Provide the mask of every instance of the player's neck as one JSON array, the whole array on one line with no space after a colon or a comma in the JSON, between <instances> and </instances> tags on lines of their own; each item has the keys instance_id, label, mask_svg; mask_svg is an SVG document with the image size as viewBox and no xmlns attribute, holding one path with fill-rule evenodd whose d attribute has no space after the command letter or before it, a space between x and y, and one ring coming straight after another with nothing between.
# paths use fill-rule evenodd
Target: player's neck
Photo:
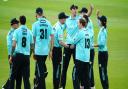
<instances>
[{"instance_id":1,"label":"player's neck","mask_svg":"<svg viewBox=\"0 0 128 89\"><path fill-rule=\"evenodd\" d=\"M72 14L71 17L73 19L77 16Z\"/></svg>"},{"instance_id":2,"label":"player's neck","mask_svg":"<svg viewBox=\"0 0 128 89\"><path fill-rule=\"evenodd\" d=\"M37 16L37 18L43 18L43 16Z\"/></svg>"}]
</instances>

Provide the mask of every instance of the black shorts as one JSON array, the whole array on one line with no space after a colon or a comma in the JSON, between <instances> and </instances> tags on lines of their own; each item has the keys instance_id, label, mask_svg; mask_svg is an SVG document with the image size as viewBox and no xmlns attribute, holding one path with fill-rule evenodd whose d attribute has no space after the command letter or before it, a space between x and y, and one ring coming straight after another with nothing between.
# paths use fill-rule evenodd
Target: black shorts
<instances>
[{"instance_id":1,"label":"black shorts","mask_svg":"<svg viewBox=\"0 0 128 89\"><path fill-rule=\"evenodd\" d=\"M47 70L47 68L45 62L47 58L47 55L35 55L36 60L35 69L35 76L37 77L38 75L38 78L40 74L41 77L44 76L44 72L48 71Z\"/></svg>"},{"instance_id":2,"label":"black shorts","mask_svg":"<svg viewBox=\"0 0 128 89\"><path fill-rule=\"evenodd\" d=\"M54 47L52 53L52 58L53 56L52 60L54 64L55 63L60 64L60 63L62 60L62 48L60 47Z\"/></svg>"},{"instance_id":3,"label":"black shorts","mask_svg":"<svg viewBox=\"0 0 128 89\"><path fill-rule=\"evenodd\" d=\"M13 57L12 62L12 70L11 77L12 79L16 79L16 77L20 74L18 73L22 73L22 75L26 75L24 76L29 77L30 75L30 59L29 55L25 55L20 53L15 53L17 54Z\"/></svg>"},{"instance_id":4,"label":"black shorts","mask_svg":"<svg viewBox=\"0 0 128 89\"><path fill-rule=\"evenodd\" d=\"M75 63L76 71L76 76L78 76L79 83L81 83L82 80L83 85L85 88L86 89L90 89L90 85L89 74L89 62L83 62L79 60L76 59Z\"/></svg>"}]
</instances>

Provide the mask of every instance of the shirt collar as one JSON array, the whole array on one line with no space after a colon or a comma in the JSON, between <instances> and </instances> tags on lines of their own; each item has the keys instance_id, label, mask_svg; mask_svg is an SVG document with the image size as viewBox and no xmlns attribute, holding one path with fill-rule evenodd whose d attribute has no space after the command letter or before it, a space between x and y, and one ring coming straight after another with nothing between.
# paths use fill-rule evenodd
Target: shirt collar
<instances>
[{"instance_id":1,"label":"shirt collar","mask_svg":"<svg viewBox=\"0 0 128 89\"><path fill-rule=\"evenodd\" d=\"M101 32L104 28L104 27L103 25L101 28Z\"/></svg>"},{"instance_id":2,"label":"shirt collar","mask_svg":"<svg viewBox=\"0 0 128 89\"><path fill-rule=\"evenodd\" d=\"M19 29L20 28L27 28L27 26L25 25L20 25Z\"/></svg>"},{"instance_id":3,"label":"shirt collar","mask_svg":"<svg viewBox=\"0 0 128 89\"><path fill-rule=\"evenodd\" d=\"M14 31L15 29L11 27L11 31Z\"/></svg>"},{"instance_id":4,"label":"shirt collar","mask_svg":"<svg viewBox=\"0 0 128 89\"><path fill-rule=\"evenodd\" d=\"M62 28L63 23L62 25L58 20L58 24L61 28L62 30L63 26Z\"/></svg>"},{"instance_id":5,"label":"shirt collar","mask_svg":"<svg viewBox=\"0 0 128 89\"><path fill-rule=\"evenodd\" d=\"M37 20L41 20L45 18L41 17L39 18L37 18Z\"/></svg>"}]
</instances>

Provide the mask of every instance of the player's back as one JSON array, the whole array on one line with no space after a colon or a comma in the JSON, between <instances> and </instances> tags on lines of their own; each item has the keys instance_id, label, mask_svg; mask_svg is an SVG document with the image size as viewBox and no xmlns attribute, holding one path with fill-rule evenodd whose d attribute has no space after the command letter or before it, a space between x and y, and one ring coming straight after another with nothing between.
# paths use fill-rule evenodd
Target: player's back
<instances>
[{"instance_id":1,"label":"player's back","mask_svg":"<svg viewBox=\"0 0 128 89\"><path fill-rule=\"evenodd\" d=\"M13 39L14 40L16 40L16 48L15 52L17 53L21 53L25 55L30 55L30 46L33 41L32 33L31 32L27 27L28 26L22 25L14 32Z\"/></svg>"},{"instance_id":2,"label":"player's back","mask_svg":"<svg viewBox=\"0 0 128 89\"><path fill-rule=\"evenodd\" d=\"M88 31L85 29L81 30L79 30L78 35L79 35L79 39L80 39L76 45L76 58L80 60L85 62L89 62L90 56L90 37Z\"/></svg>"},{"instance_id":3,"label":"player's back","mask_svg":"<svg viewBox=\"0 0 128 89\"><path fill-rule=\"evenodd\" d=\"M35 54L38 55L48 55L49 50L50 36L53 32L52 25L51 24L47 19L43 18L38 18L38 21L37 21L32 25L33 35L35 39Z\"/></svg>"}]
</instances>

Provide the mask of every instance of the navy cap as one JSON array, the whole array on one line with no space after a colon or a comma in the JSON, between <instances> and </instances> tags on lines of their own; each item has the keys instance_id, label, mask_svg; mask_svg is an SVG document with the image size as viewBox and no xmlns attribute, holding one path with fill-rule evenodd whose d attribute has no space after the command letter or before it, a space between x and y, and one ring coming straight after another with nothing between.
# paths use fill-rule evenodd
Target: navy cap
<instances>
[{"instance_id":1,"label":"navy cap","mask_svg":"<svg viewBox=\"0 0 128 89\"><path fill-rule=\"evenodd\" d=\"M69 17L63 12L62 12L58 14L58 19L65 19Z\"/></svg>"},{"instance_id":2,"label":"navy cap","mask_svg":"<svg viewBox=\"0 0 128 89\"><path fill-rule=\"evenodd\" d=\"M70 6L70 10L74 9L78 9L78 6L77 6L73 4L73 5Z\"/></svg>"},{"instance_id":3,"label":"navy cap","mask_svg":"<svg viewBox=\"0 0 128 89\"><path fill-rule=\"evenodd\" d=\"M43 9L39 7L36 9L36 13L38 14L42 14L43 13Z\"/></svg>"},{"instance_id":4,"label":"navy cap","mask_svg":"<svg viewBox=\"0 0 128 89\"><path fill-rule=\"evenodd\" d=\"M79 12L80 13L87 13L88 12L87 8L83 7Z\"/></svg>"},{"instance_id":5,"label":"navy cap","mask_svg":"<svg viewBox=\"0 0 128 89\"><path fill-rule=\"evenodd\" d=\"M103 22L107 22L107 17L103 15L104 16L100 16L99 19L99 20Z\"/></svg>"},{"instance_id":6,"label":"navy cap","mask_svg":"<svg viewBox=\"0 0 128 89\"><path fill-rule=\"evenodd\" d=\"M12 18L14 19L11 19L10 23L12 24L10 25L17 24L20 22L15 18Z\"/></svg>"}]
</instances>

